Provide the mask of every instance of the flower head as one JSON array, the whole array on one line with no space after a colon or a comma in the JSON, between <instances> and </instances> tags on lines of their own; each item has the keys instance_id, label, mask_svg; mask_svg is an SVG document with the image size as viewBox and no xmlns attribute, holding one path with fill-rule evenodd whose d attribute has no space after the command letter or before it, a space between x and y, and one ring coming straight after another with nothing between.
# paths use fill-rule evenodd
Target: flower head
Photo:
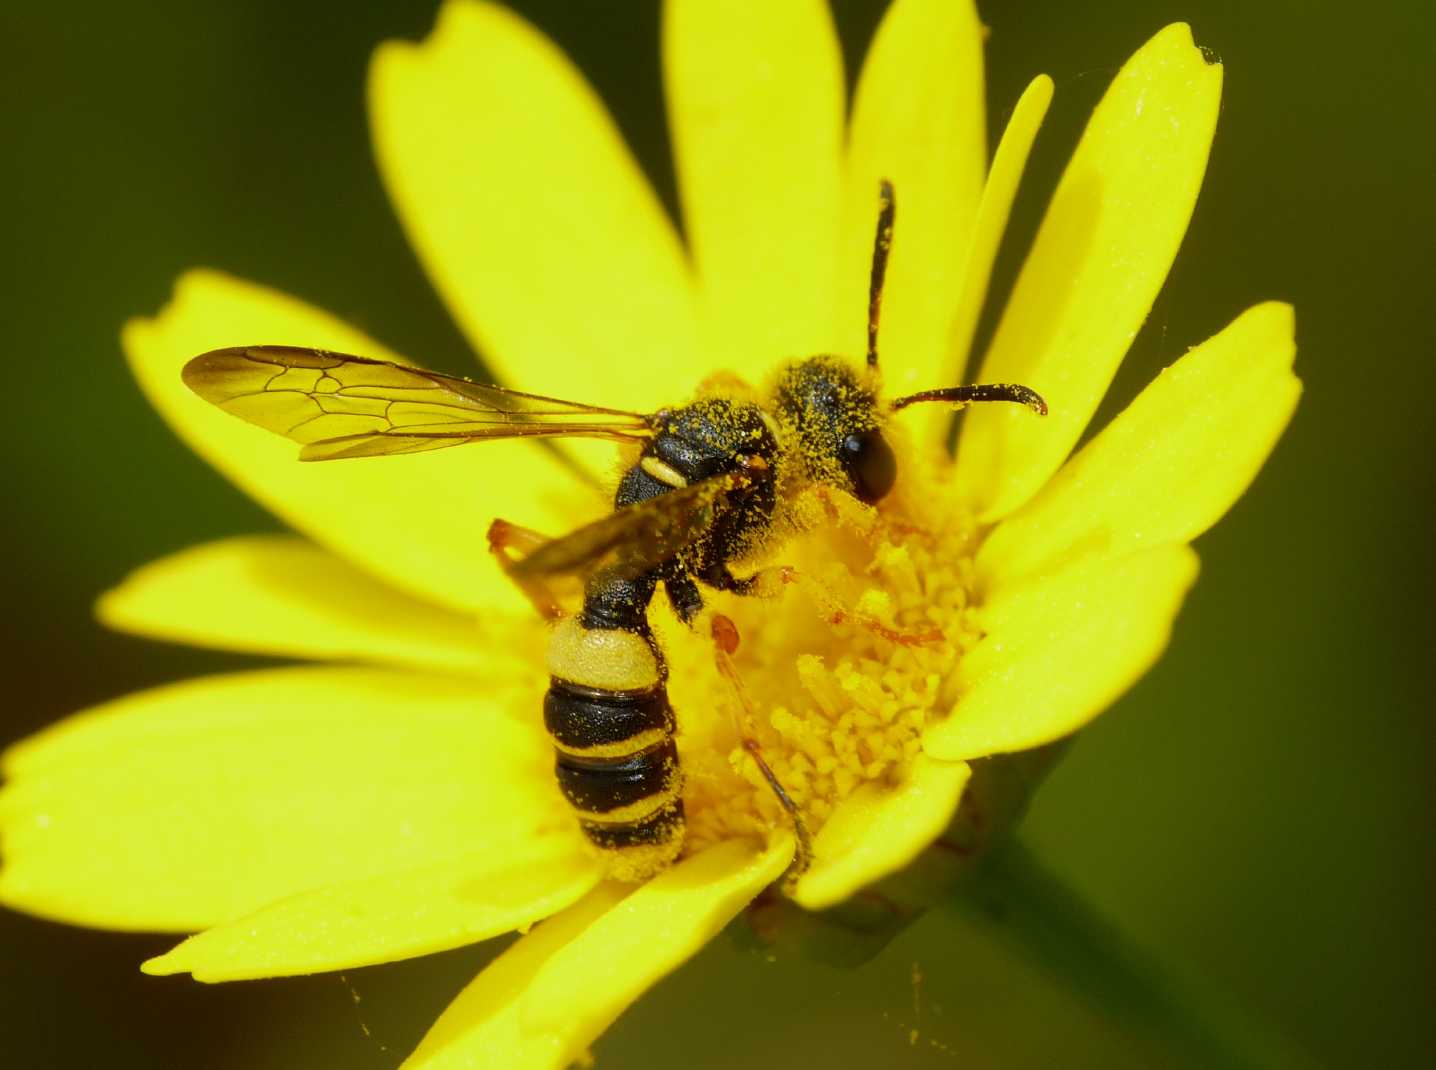
<instances>
[{"instance_id":1,"label":"flower head","mask_svg":"<svg viewBox=\"0 0 1436 1070\"><path fill-rule=\"evenodd\" d=\"M101 600L100 615L116 628L182 641L328 662L199 679L120 699L15 746L5 757L0 898L17 909L102 928L202 931L145 968L215 980L310 972L392 960L525 930L446 1011L411 1065L565 1066L641 992L685 959L784 873L794 853L790 824L734 728L743 719L814 834L814 864L789 891L802 908L827 908L914 862L952 823L977 760L1043 747L1081 728L1157 658L1197 566L1187 542L1215 522L1251 481L1297 403L1289 308L1260 304L1179 360L1078 452L1070 455L1164 279L1195 202L1217 114L1221 73L1176 25L1158 34L1118 74L1069 164L976 379L1028 383L1049 401L1046 421L1014 407L971 412L951 460L937 406L902 411L899 484L879 510L810 490L793 506L808 518L774 554L805 580L762 600L713 594L713 606L738 625L737 686L717 668L709 638L654 610L679 726L689 827L680 861L639 886L605 880L554 783L540 713L546 628L482 547L495 516L555 535L604 514L614 459L583 445L563 457L519 441L319 466L296 464L293 447L208 406L183 388L178 370L195 353L244 341L281 342L398 359L353 329L288 297L208 271L185 275L162 314L126 326L124 344L146 394L190 445L302 534L222 540L147 566ZM979 24L970 5L896 0L877 32L846 121L839 48L822 4L666 5L663 54L687 239L686 251L593 93L550 43L501 7L449 0L429 41L381 48L370 78L378 161L409 235L450 308L504 382L530 391L645 412L685 400L706 382L761 386L786 359L862 352L874 190L889 177L903 202L883 318L883 386L892 395L959 382L1015 187L1053 88L1039 77L1018 102L990 168L986 167Z\"/></svg>"}]
</instances>

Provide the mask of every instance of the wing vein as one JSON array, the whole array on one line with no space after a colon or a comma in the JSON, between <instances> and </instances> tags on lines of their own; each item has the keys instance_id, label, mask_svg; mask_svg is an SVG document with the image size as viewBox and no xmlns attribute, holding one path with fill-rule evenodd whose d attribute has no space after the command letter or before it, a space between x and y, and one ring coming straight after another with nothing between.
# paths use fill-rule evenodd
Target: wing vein
<instances>
[{"instance_id":1,"label":"wing vein","mask_svg":"<svg viewBox=\"0 0 1436 1070\"><path fill-rule=\"evenodd\" d=\"M401 453L500 438L581 436L623 441L645 440L656 432L652 416L526 393L384 361L300 347L252 346L215 350L191 359L183 371L184 380L196 394L249 422L301 444L301 459L316 460Z\"/></svg>"}]
</instances>

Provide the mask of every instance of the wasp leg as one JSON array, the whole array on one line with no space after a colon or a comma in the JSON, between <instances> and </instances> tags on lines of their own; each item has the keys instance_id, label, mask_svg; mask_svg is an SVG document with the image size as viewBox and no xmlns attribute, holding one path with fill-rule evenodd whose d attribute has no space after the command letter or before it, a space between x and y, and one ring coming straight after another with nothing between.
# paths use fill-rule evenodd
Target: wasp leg
<instances>
[{"instance_id":1,"label":"wasp leg","mask_svg":"<svg viewBox=\"0 0 1436 1070\"><path fill-rule=\"evenodd\" d=\"M844 604L819 580L791 568L785 568L783 582L799 584L832 624L851 622L882 638L899 645L909 647L935 645L945 640L942 631L936 627L906 629L889 626L876 617Z\"/></svg>"},{"instance_id":2,"label":"wasp leg","mask_svg":"<svg viewBox=\"0 0 1436 1070\"><path fill-rule=\"evenodd\" d=\"M512 566L551 540L543 534L502 519L495 519L488 528L487 537L489 548L501 568L529 600L539 614L546 619L553 620L562 615L558 598L554 591L542 580L521 577L515 574Z\"/></svg>"},{"instance_id":3,"label":"wasp leg","mask_svg":"<svg viewBox=\"0 0 1436 1070\"><path fill-rule=\"evenodd\" d=\"M704 607L704 602L701 592L692 577L684 570L676 568L663 574L665 593L674 612L681 622L691 626L694 620Z\"/></svg>"},{"instance_id":4,"label":"wasp leg","mask_svg":"<svg viewBox=\"0 0 1436 1070\"><path fill-rule=\"evenodd\" d=\"M735 593L741 596L774 597L780 593L784 583L781 573L786 570L786 566L764 569L748 577L735 577L725 563L720 562L709 567L701 576L704 583L718 590Z\"/></svg>"},{"instance_id":5,"label":"wasp leg","mask_svg":"<svg viewBox=\"0 0 1436 1070\"><path fill-rule=\"evenodd\" d=\"M794 826L796 845L794 858L782 878L785 885L790 885L808 869L813 858L811 840L799 809L763 756L760 744L751 732L756 717L753 706L732 659L732 655L737 649L741 638L732 620L721 614L712 617L711 630L714 641L715 662L720 673L728 681L736 696L735 725L743 748L751 756L782 807L788 814Z\"/></svg>"},{"instance_id":6,"label":"wasp leg","mask_svg":"<svg viewBox=\"0 0 1436 1070\"><path fill-rule=\"evenodd\" d=\"M784 565L765 568L748 577L733 577L723 565L704 578L712 587L746 596L775 597L787 586L798 585L817 605L831 624L852 622L887 640L903 646L922 646L940 643L944 638L940 628L902 629L889 626L872 616L845 605L817 579L791 566Z\"/></svg>"}]
</instances>

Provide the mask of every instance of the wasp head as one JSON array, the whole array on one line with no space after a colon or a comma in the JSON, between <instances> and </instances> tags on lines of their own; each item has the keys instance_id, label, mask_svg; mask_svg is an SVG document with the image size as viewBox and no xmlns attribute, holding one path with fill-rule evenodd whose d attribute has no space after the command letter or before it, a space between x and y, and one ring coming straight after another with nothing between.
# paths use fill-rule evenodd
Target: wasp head
<instances>
[{"instance_id":1,"label":"wasp head","mask_svg":"<svg viewBox=\"0 0 1436 1070\"><path fill-rule=\"evenodd\" d=\"M833 356L816 356L789 366L781 373L774 393L774 409L809 480L834 486L871 505L886 497L897 479L896 457L882 433L881 412L876 395L846 363Z\"/></svg>"}]
</instances>

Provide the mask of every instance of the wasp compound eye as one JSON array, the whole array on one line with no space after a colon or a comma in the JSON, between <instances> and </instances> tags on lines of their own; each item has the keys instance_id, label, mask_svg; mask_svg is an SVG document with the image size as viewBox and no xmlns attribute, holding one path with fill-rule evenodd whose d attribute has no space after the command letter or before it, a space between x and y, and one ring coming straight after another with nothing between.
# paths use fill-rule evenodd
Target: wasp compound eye
<instances>
[{"instance_id":1,"label":"wasp compound eye","mask_svg":"<svg viewBox=\"0 0 1436 1070\"><path fill-rule=\"evenodd\" d=\"M841 444L840 460L852 483L855 496L864 503L871 505L886 497L896 481L897 465L894 453L879 431L871 430L848 435Z\"/></svg>"}]
</instances>

